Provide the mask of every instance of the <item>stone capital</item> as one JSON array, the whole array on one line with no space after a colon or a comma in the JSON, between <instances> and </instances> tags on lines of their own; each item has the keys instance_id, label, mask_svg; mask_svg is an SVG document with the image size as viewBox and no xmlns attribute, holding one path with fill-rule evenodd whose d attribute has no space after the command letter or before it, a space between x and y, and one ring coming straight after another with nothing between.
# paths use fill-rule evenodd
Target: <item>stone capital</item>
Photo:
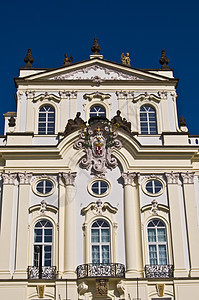
<instances>
[{"instance_id":1,"label":"stone capital","mask_svg":"<svg viewBox=\"0 0 199 300\"><path fill-rule=\"evenodd\" d=\"M174 173L173 171L170 173L165 173L165 176L167 180L168 185L169 184L178 184L179 182L179 173Z\"/></svg>"},{"instance_id":2,"label":"stone capital","mask_svg":"<svg viewBox=\"0 0 199 300\"><path fill-rule=\"evenodd\" d=\"M70 91L69 94L69 98L72 99L76 99L77 97L77 91Z\"/></svg>"},{"instance_id":3,"label":"stone capital","mask_svg":"<svg viewBox=\"0 0 199 300\"><path fill-rule=\"evenodd\" d=\"M29 90L25 92L27 99L33 99L35 96L35 91Z\"/></svg>"},{"instance_id":4,"label":"stone capital","mask_svg":"<svg viewBox=\"0 0 199 300\"><path fill-rule=\"evenodd\" d=\"M18 173L19 183L19 184L24 185L29 185L32 178L32 173L28 173L24 172L25 173Z\"/></svg>"},{"instance_id":5,"label":"stone capital","mask_svg":"<svg viewBox=\"0 0 199 300\"><path fill-rule=\"evenodd\" d=\"M181 177L182 177L183 184L193 184L194 182L194 172L188 172L188 171L185 173L181 173Z\"/></svg>"},{"instance_id":6,"label":"stone capital","mask_svg":"<svg viewBox=\"0 0 199 300\"><path fill-rule=\"evenodd\" d=\"M62 175L63 180L66 186L72 185L73 187L75 184L75 179L77 175L77 172L69 172L67 173L63 172Z\"/></svg>"},{"instance_id":7,"label":"stone capital","mask_svg":"<svg viewBox=\"0 0 199 300\"><path fill-rule=\"evenodd\" d=\"M132 172L123 172L122 175L123 181L124 179L124 183L125 187L127 185L135 185L135 182L136 178L139 178L139 173L134 172L130 173Z\"/></svg>"},{"instance_id":8,"label":"stone capital","mask_svg":"<svg viewBox=\"0 0 199 300\"><path fill-rule=\"evenodd\" d=\"M5 173L6 172L2 173L3 184L8 185L14 185L15 183L15 181L17 177L17 173L9 173L11 172Z\"/></svg>"}]
</instances>

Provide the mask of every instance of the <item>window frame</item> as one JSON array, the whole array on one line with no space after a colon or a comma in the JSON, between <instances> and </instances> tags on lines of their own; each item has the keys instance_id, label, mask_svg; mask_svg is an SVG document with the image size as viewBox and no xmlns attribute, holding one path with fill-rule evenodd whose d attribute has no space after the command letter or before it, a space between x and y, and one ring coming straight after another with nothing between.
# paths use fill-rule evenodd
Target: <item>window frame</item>
<instances>
[{"instance_id":1,"label":"window frame","mask_svg":"<svg viewBox=\"0 0 199 300\"><path fill-rule=\"evenodd\" d=\"M159 246L164 245L165 245L166 253L166 264L163 265L168 265L169 263L169 254L168 239L168 235L166 223L161 219L159 218L151 218L147 223L146 229L147 233L146 237L148 258L149 265L162 265L164 264L160 264L160 251ZM165 225L163 226L159 226L160 229L164 228L165 232L165 241L158 241L158 226L156 225L153 227L149 227L149 224L154 221L156 221L156 220L163 223ZM156 246L156 254L157 264L151 264L150 261L150 251L149 246L152 245ZM155 233L156 241L154 242L150 242L149 239L148 228L155 228Z\"/></svg>"},{"instance_id":2,"label":"window frame","mask_svg":"<svg viewBox=\"0 0 199 300\"><path fill-rule=\"evenodd\" d=\"M38 178L33 182L32 189L35 195L36 194L38 196L43 197L47 197L51 195L55 192L56 188L56 184L54 180L51 178L45 177L42 177ZM40 193L37 189L37 184L41 181L49 181L51 182L53 186L50 192L46 193L47 194Z\"/></svg>"},{"instance_id":3,"label":"window frame","mask_svg":"<svg viewBox=\"0 0 199 300\"><path fill-rule=\"evenodd\" d=\"M154 176L155 177L148 177L143 180L141 185L143 192L147 195L151 197L157 197L163 194L165 190L165 184L163 180L162 179L162 178ZM147 191L146 187L147 183L151 182L149 181L157 181L161 183L162 187L160 191L156 193L151 193L148 191Z\"/></svg>"},{"instance_id":4,"label":"window frame","mask_svg":"<svg viewBox=\"0 0 199 300\"><path fill-rule=\"evenodd\" d=\"M55 129L56 125L56 111L54 106L48 103L46 103L39 106L38 111L38 120L37 131L39 136L44 136L55 135L56 127ZM42 113L41 110L42 108L46 108L44 107L49 107L53 109L54 114L54 118L53 122L49 121L48 118L49 114L53 112L50 112L46 111L45 116L47 115L46 119L45 117L45 123L43 120L41 123L40 118L40 113ZM40 124L45 124L45 133L40 133ZM48 131L48 126L49 124L53 124L53 133Z\"/></svg>"},{"instance_id":5,"label":"window frame","mask_svg":"<svg viewBox=\"0 0 199 300\"><path fill-rule=\"evenodd\" d=\"M32 260L33 266L38 267L52 267L53 265L53 255L54 237L54 229L53 224L49 219L45 218L41 218L36 221L33 227L33 253ZM50 246L51 248L50 254L51 253L50 265L45 265L45 246ZM41 259L39 263L37 264L35 264L35 246L39 246L41 250L42 254L41 255ZM35 230L37 229L41 229L42 231L42 242L35 242ZM45 242L45 229L51 229L52 231L52 235L51 233L52 239L52 241L50 242ZM40 227L36 227L37 223L44 221L50 223L51 225L50 227L43 225ZM42 262L41 264L40 266L40 262Z\"/></svg>"},{"instance_id":6,"label":"window frame","mask_svg":"<svg viewBox=\"0 0 199 300\"><path fill-rule=\"evenodd\" d=\"M93 179L89 182L89 183L87 187L87 189L90 195L92 195L94 197L101 198L105 197L110 193L111 189L111 185L109 181L103 178L95 178ZM107 191L105 193L101 194L97 194L93 192L92 187L94 183L98 182L100 181L105 182L107 185Z\"/></svg>"},{"instance_id":7,"label":"window frame","mask_svg":"<svg viewBox=\"0 0 199 300\"><path fill-rule=\"evenodd\" d=\"M102 218L97 218L91 223L90 230L90 247L91 259L91 263L98 265L100 264L105 264L103 265L110 264L111 262L111 227L108 221ZM103 228L102 226L96 227L93 228L99 228L99 242L92 242L92 230L94 223L98 223L96 222L100 221L104 222L109 225ZM103 260L102 254L103 252L103 246L108 246L109 248L109 255L108 262L104 263ZM93 262L93 246L98 246L99 248L99 262L96 262L98 263ZM102 242L101 240L102 234L102 230L105 229L109 229L109 242Z\"/></svg>"},{"instance_id":8,"label":"window frame","mask_svg":"<svg viewBox=\"0 0 199 300\"><path fill-rule=\"evenodd\" d=\"M141 135L145 135L149 136L153 135L157 135L158 133L157 110L153 105L146 103L142 104L139 108L139 119L140 133ZM152 109L155 114L155 121L156 122L151 121L149 115L150 117L150 112L148 113L149 112L145 110L145 112L141 112L141 109L147 107L148 107ZM150 124L154 124L155 122L156 127L156 132L154 133L152 132L151 134L151 128ZM147 121L141 121L141 113L146 113ZM145 123L147 124L147 132L143 132L142 128L142 124Z\"/></svg>"}]
</instances>

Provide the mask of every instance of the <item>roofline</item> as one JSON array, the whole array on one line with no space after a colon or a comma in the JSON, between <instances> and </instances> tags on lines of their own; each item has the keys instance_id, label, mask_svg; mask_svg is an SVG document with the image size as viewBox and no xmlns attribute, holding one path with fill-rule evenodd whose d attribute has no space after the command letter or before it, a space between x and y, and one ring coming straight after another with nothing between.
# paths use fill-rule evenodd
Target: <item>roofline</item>
<instances>
[{"instance_id":1,"label":"roofline","mask_svg":"<svg viewBox=\"0 0 199 300\"><path fill-rule=\"evenodd\" d=\"M127 70L134 70L142 72L146 72L148 76L149 75L148 72L149 70L158 71L165 71L161 69L141 69L126 65L116 62L111 61L109 60L103 59L96 57L96 58L84 60L83 61L77 62L67 66L63 66L56 68L32 68L28 70L46 70L46 71L39 73L26 76L20 78L27 79L31 77L41 74L43 74L42 75L50 71L54 71L63 69L68 67L75 66L76 66L81 63L91 62L95 60L96 60L100 63L102 63L102 61L109 63L114 64L120 67L127 68ZM156 74L151 74L150 72L150 75L152 75L165 79L170 80L173 79L162 75ZM20 77L15 77L14 80L15 80ZM26 70L24 67L23 70ZM168 71L167 69L166 71ZM170 71L172 71L171 69Z\"/></svg>"}]
</instances>

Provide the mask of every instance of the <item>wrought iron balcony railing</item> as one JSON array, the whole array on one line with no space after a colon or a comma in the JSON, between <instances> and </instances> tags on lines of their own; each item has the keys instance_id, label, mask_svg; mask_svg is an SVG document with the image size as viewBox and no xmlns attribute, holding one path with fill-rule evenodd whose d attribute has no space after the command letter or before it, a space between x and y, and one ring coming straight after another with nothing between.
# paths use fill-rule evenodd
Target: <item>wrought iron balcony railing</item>
<instances>
[{"instance_id":1,"label":"wrought iron balcony railing","mask_svg":"<svg viewBox=\"0 0 199 300\"><path fill-rule=\"evenodd\" d=\"M28 269L28 279L45 279L47 280L52 279L56 279L56 267L54 266L42 266L38 267L34 266L29 266Z\"/></svg>"},{"instance_id":2,"label":"wrought iron balcony railing","mask_svg":"<svg viewBox=\"0 0 199 300\"><path fill-rule=\"evenodd\" d=\"M88 264L83 264L78 266L76 270L77 274L77 278L94 277L101 277L124 278L125 276L125 268L123 264L118 263L102 264L98 264L90 263Z\"/></svg>"},{"instance_id":3,"label":"wrought iron balcony railing","mask_svg":"<svg viewBox=\"0 0 199 300\"><path fill-rule=\"evenodd\" d=\"M146 278L172 278L173 276L173 265L146 265L145 268L145 272Z\"/></svg>"}]
</instances>

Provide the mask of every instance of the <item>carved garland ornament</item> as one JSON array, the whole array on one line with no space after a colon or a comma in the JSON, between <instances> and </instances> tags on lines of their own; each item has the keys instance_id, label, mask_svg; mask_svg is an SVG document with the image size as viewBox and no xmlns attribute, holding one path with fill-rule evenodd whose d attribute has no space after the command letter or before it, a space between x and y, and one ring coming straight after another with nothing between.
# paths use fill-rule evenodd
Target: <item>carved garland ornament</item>
<instances>
[{"instance_id":1,"label":"carved garland ornament","mask_svg":"<svg viewBox=\"0 0 199 300\"><path fill-rule=\"evenodd\" d=\"M91 174L98 176L104 176L107 171L107 167L111 170L118 165L117 159L112 156L113 149L121 149L122 145L121 141L117 139L118 134L116 129L118 128L112 124L107 120L101 120L94 122L88 126L84 125L84 127L81 131L78 140L75 142L74 147L76 150L83 149L86 155L86 156L81 159L80 163L80 167L88 170L91 166Z\"/></svg>"},{"instance_id":2,"label":"carved garland ornament","mask_svg":"<svg viewBox=\"0 0 199 300\"><path fill-rule=\"evenodd\" d=\"M90 66L80 69L81 70L76 70L67 74L64 74L56 76L52 78L49 79L52 80L93 80L95 76L94 75L91 79L90 77L82 78L82 76L80 73L86 74L90 71L98 71L100 70L104 72L107 76L102 75L100 78L98 75L98 79L103 80L120 80L124 79L129 80L143 80L143 78L135 76L135 75L126 74L126 73L103 67L99 65L92 65L94 66Z\"/></svg>"}]
</instances>

